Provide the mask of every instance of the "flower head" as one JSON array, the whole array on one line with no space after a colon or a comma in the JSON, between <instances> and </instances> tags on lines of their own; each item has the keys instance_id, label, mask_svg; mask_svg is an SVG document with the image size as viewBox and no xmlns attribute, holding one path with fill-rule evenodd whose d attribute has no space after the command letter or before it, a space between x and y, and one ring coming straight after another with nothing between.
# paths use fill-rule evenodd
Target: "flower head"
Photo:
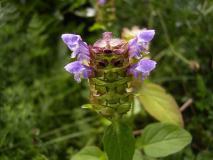
<instances>
[{"instance_id":1,"label":"flower head","mask_svg":"<svg viewBox=\"0 0 213 160\"><path fill-rule=\"evenodd\" d=\"M144 29L139 32L135 37L128 42L124 40L117 38L113 38L112 32L104 32L102 39L97 40L93 45L88 46L87 43L82 40L81 36L73 34L63 34L62 39L71 51L73 51L71 58L76 58L77 61L72 62L65 66L65 69L72 74L73 74L76 81L80 82L82 78L91 78L91 76L96 77L102 77L102 79L108 79L102 76L106 76L110 77L112 73L113 75L115 70L122 70L122 75L127 74L124 76L129 76L130 73L135 77L142 76L142 79L146 78L155 67L156 66L156 62L152 60L147 59L143 58L142 60L141 52L148 53L148 43L153 39L155 32L154 30L148 30ZM130 60L133 58L138 58L137 62ZM125 71L128 70L128 72Z\"/></svg>"},{"instance_id":2,"label":"flower head","mask_svg":"<svg viewBox=\"0 0 213 160\"><path fill-rule=\"evenodd\" d=\"M83 64L79 61L76 61L72 62L68 64L64 67L66 71L67 71L72 74L74 74L74 79L78 82L82 81L81 80L81 78L89 78L89 77L92 73L92 69L89 67Z\"/></svg>"},{"instance_id":3,"label":"flower head","mask_svg":"<svg viewBox=\"0 0 213 160\"><path fill-rule=\"evenodd\" d=\"M62 35L62 38L65 43L73 52L71 57L76 59L76 61L70 63L65 66L65 70L74 75L75 81L80 82L82 78L89 79L90 93L90 100L94 109L103 116L111 118L116 115L122 115L128 112L132 106L133 98L132 94L133 88L134 78L142 77L143 81L156 66L156 62L152 60L146 59L141 57L141 52L148 52L148 44L152 39L154 35L154 30L142 30L132 39L128 42L123 39L113 37L111 32L104 32L102 38L98 40L92 45L88 45L83 41L79 35L70 34L66 34Z\"/></svg>"}]
</instances>

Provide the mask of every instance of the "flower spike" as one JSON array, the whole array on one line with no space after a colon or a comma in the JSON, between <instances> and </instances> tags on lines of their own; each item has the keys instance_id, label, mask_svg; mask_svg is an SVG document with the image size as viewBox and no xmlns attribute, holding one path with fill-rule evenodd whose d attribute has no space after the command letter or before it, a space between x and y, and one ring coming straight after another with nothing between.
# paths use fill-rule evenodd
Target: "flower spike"
<instances>
[{"instance_id":1,"label":"flower spike","mask_svg":"<svg viewBox=\"0 0 213 160\"><path fill-rule=\"evenodd\" d=\"M79 35L69 34L63 34L62 38L65 43L73 52L71 57L76 59L76 61L70 63L65 66L65 70L74 75L75 80L78 82L83 78L88 80L90 88L90 100L94 109L100 114L110 119L117 115L122 115L128 112L132 106L133 98L134 84L134 78L140 77L143 81L156 66L156 62L152 60L146 59L141 57L141 52L148 53L148 44L154 36L154 30L142 30L131 40L128 42L125 40L118 38L114 38L111 32L104 32L102 38L96 41L95 43L88 46L81 38Z\"/></svg>"}]
</instances>

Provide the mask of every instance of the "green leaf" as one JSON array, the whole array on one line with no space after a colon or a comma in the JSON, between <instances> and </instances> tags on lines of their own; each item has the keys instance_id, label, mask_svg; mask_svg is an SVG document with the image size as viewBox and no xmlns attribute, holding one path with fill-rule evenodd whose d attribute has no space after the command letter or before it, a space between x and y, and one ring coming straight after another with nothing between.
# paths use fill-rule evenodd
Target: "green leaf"
<instances>
[{"instance_id":1,"label":"green leaf","mask_svg":"<svg viewBox=\"0 0 213 160\"><path fill-rule=\"evenodd\" d=\"M133 160L143 160L143 156L139 150L135 150L133 157Z\"/></svg>"},{"instance_id":2,"label":"green leaf","mask_svg":"<svg viewBox=\"0 0 213 160\"><path fill-rule=\"evenodd\" d=\"M182 128L175 125L162 123L155 123L150 125L149 125L145 128L143 133L141 137L137 140L137 144L139 148L143 148L144 151L146 155L153 157L164 157L177 152L184 148L187 145L191 142L192 138L189 132L188 132Z\"/></svg>"},{"instance_id":3,"label":"green leaf","mask_svg":"<svg viewBox=\"0 0 213 160\"><path fill-rule=\"evenodd\" d=\"M113 122L105 131L103 139L104 147L104 149L107 154L109 160L132 160L134 152L135 147L134 142L134 137L133 137L131 129L125 124L120 122Z\"/></svg>"},{"instance_id":4,"label":"green leaf","mask_svg":"<svg viewBox=\"0 0 213 160\"><path fill-rule=\"evenodd\" d=\"M156 84L148 82L144 83L141 90L139 91L138 95L139 100L142 104L145 110L152 116L158 120L162 122L166 122L181 126L183 126L183 122L182 115L176 102L174 98L170 95L160 86Z\"/></svg>"},{"instance_id":5,"label":"green leaf","mask_svg":"<svg viewBox=\"0 0 213 160\"><path fill-rule=\"evenodd\" d=\"M136 149L134 153L133 160L157 160L155 158L149 157L146 156L142 154L140 150Z\"/></svg>"},{"instance_id":6,"label":"green leaf","mask_svg":"<svg viewBox=\"0 0 213 160\"><path fill-rule=\"evenodd\" d=\"M88 146L84 148L70 159L73 160L107 160L106 156L105 156L104 152L101 151L98 147L92 146Z\"/></svg>"}]
</instances>

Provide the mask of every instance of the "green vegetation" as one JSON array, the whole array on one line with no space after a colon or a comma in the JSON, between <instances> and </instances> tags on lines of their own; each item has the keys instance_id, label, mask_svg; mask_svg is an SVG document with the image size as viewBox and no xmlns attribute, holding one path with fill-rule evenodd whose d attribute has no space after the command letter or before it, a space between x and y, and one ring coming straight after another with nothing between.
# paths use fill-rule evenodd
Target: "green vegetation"
<instances>
[{"instance_id":1,"label":"green vegetation","mask_svg":"<svg viewBox=\"0 0 213 160\"><path fill-rule=\"evenodd\" d=\"M88 42L93 43L100 35L102 26L96 22L96 18L85 13L88 8L94 6L96 0L45 0L0 0L0 7L0 132L0 160L69 160L82 148L89 145L97 146L103 149L101 141L104 129L109 122L91 111L80 108L83 104L88 103L88 97L89 91L85 82L77 84L69 74L63 68L67 62L70 52L62 42L60 37L63 32L80 34ZM116 0L116 17L112 16L113 24L109 29L119 36L124 27L130 28L134 26L152 28L156 30L156 35L151 45L152 58L158 62L157 68L150 77L151 81L159 84L172 94L180 106L190 99L194 101L183 112L183 118L185 122L185 127L193 136L192 144L180 152L161 160L211 160L213 156L213 82L213 1L209 0L140 0ZM148 123L157 121L140 109L133 121L134 130L142 129ZM86 150L97 150L97 157L106 157L100 149L93 147ZM141 157L137 153L133 157ZM144 160L152 160L145 157Z\"/></svg>"}]
</instances>

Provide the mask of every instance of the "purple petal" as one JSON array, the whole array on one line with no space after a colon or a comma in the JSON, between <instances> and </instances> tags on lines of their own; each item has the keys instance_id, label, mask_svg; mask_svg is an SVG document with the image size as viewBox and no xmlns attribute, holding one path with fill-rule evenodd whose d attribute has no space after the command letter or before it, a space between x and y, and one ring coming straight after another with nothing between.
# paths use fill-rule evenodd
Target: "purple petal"
<instances>
[{"instance_id":1,"label":"purple petal","mask_svg":"<svg viewBox=\"0 0 213 160\"><path fill-rule=\"evenodd\" d=\"M143 59L139 61L137 66L136 69L137 70L140 72L141 72L145 74L146 74L150 72L155 68L157 63L155 61L147 59Z\"/></svg>"},{"instance_id":2,"label":"purple petal","mask_svg":"<svg viewBox=\"0 0 213 160\"><path fill-rule=\"evenodd\" d=\"M72 74L74 74L74 79L78 82L82 81L81 80L81 78L89 78L92 74L92 68L88 67L89 66L84 65L79 61L74 61L76 62L72 62L68 64L64 67L66 71L67 71Z\"/></svg>"},{"instance_id":3,"label":"purple petal","mask_svg":"<svg viewBox=\"0 0 213 160\"><path fill-rule=\"evenodd\" d=\"M85 61L83 60L89 61L90 59L89 47L88 46L84 41L82 41L81 37L79 35L71 34L64 34L60 37L62 37L62 39L67 46L68 46L71 51L73 51L72 56L71 54L71 58L73 58L77 57L77 60L80 61Z\"/></svg>"},{"instance_id":4,"label":"purple petal","mask_svg":"<svg viewBox=\"0 0 213 160\"><path fill-rule=\"evenodd\" d=\"M90 55L89 51L89 47L88 46L85 42L81 41L80 42L79 40L78 47L80 51L79 50L80 54Z\"/></svg>"},{"instance_id":5,"label":"purple petal","mask_svg":"<svg viewBox=\"0 0 213 160\"><path fill-rule=\"evenodd\" d=\"M98 4L100 5L104 5L105 4L107 0L98 0Z\"/></svg>"},{"instance_id":6,"label":"purple petal","mask_svg":"<svg viewBox=\"0 0 213 160\"><path fill-rule=\"evenodd\" d=\"M76 62L72 62L68 64L64 67L66 71L67 71L73 74L82 72L85 68L84 65L83 65L78 61L74 61Z\"/></svg>"},{"instance_id":7,"label":"purple petal","mask_svg":"<svg viewBox=\"0 0 213 160\"><path fill-rule=\"evenodd\" d=\"M135 68L137 67L137 64L132 64L134 65L131 65L128 71L128 72L134 76L136 79L139 75L139 70L138 72Z\"/></svg>"},{"instance_id":8,"label":"purple petal","mask_svg":"<svg viewBox=\"0 0 213 160\"><path fill-rule=\"evenodd\" d=\"M71 34L63 34L61 37L64 42L69 48L69 49L73 51L76 47L79 41L80 39L81 41L81 37L79 35Z\"/></svg>"},{"instance_id":9,"label":"purple petal","mask_svg":"<svg viewBox=\"0 0 213 160\"><path fill-rule=\"evenodd\" d=\"M137 35L138 39L139 44L141 42L150 42L153 38L155 34L155 30L144 30L138 33L140 34Z\"/></svg>"},{"instance_id":10,"label":"purple petal","mask_svg":"<svg viewBox=\"0 0 213 160\"><path fill-rule=\"evenodd\" d=\"M88 67L82 72L82 76L86 79L90 77L92 73L92 69Z\"/></svg>"},{"instance_id":11,"label":"purple petal","mask_svg":"<svg viewBox=\"0 0 213 160\"><path fill-rule=\"evenodd\" d=\"M84 55L89 57L90 53L89 52L89 48L86 43L80 40L77 45L75 50L73 52L71 56L71 58L75 58L76 56L79 57L77 56L82 55L83 58ZM77 59L80 60L82 59Z\"/></svg>"},{"instance_id":12,"label":"purple petal","mask_svg":"<svg viewBox=\"0 0 213 160\"><path fill-rule=\"evenodd\" d=\"M139 63L134 64L131 66L130 67L128 71L128 73L132 74L135 78L138 78L139 75L141 75L143 81L148 75L149 77L150 72L155 68L157 63L155 61L147 59L143 59L138 62Z\"/></svg>"},{"instance_id":13,"label":"purple petal","mask_svg":"<svg viewBox=\"0 0 213 160\"><path fill-rule=\"evenodd\" d=\"M140 44L136 41L138 41L137 38L133 38L135 39L131 39L129 42L129 55L131 59L133 57L140 58L142 57L141 52L144 51L143 45Z\"/></svg>"}]
</instances>

